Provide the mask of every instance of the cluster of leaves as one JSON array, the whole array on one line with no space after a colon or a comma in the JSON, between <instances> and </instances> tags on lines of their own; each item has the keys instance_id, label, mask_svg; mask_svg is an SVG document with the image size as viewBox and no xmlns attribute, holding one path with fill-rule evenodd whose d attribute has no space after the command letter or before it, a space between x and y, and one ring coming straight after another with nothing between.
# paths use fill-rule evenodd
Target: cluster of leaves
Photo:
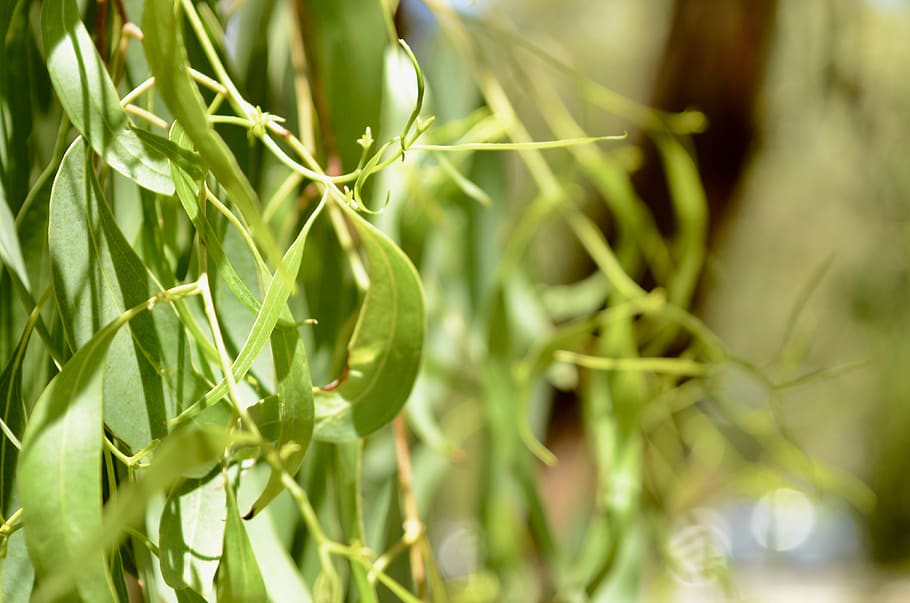
<instances>
[{"instance_id":1,"label":"cluster of leaves","mask_svg":"<svg viewBox=\"0 0 910 603\"><path fill-rule=\"evenodd\" d=\"M425 77L408 45L396 42L390 2L246 2L218 18L219 4L186 0L95 3L81 16L75 0L3 3L0 241L0 428L0 491L3 600L328 601L465 597L497 599L636 597L645 540L652 536L643 489L665 513L686 507L673 473L691 467L693 438L719 437L695 403L710 393L709 371L724 363L748 371L687 310L704 260L706 209L696 167L680 138L702 126L699 114L663 115L625 101L583 78L577 79L586 100L651 133L662 155L678 221L674 240L663 238L631 184L629 162L595 146L552 89L531 81L528 88L556 141L533 143L498 78L478 50L476 25L443 3L427 2L448 40L438 61L462 60L474 84ZM536 467L556 461L539 440L550 415L554 388L574 391L582 407L584 436L596 466L594 490L570 535L552 530ZM558 286L538 286L527 251L546 224L563 223L598 267L591 278ZM432 522L448 516L478 522L483 542L459 555L480 560L460 572L436 560ZM514 150L537 192L518 213L508 207L502 159L488 150ZM581 183L593 187L616 221L613 247L585 212ZM717 404L755 438L776 442L775 426ZM818 473L777 442L785 469ZM571 167L563 178L543 150L559 147ZM423 115L425 86L437 92L434 108L442 127ZM27 100L51 91L59 104L35 108ZM373 132L395 131L405 127L374 150ZM290 113L287 122L259 106ZM52 148L41 135L57 127Z\"/></svg>"}]
</instances>

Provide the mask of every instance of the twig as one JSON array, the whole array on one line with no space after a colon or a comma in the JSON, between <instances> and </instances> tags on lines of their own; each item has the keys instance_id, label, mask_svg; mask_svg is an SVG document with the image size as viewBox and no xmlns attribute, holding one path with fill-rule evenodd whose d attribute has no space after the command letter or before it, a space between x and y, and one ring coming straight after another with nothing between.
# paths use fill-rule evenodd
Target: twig
<instances>
[{"instance_id":1,"label":"twig","mask_svg":"<svg viewBox=\"0 0 910 603\"><path fill-rule=\"evenodd\" d=\"M393 422L396 456L399 469L398 473L405 513L404 532L403 540L409 545L412 577L419 597L424 600L426 596L426 572L419 544L425 537L423 524L420 519L417 503L412 486L412 472L410 454L407 441L407 429L404 414L400 413Z\"/></svg>"}]
</instances>

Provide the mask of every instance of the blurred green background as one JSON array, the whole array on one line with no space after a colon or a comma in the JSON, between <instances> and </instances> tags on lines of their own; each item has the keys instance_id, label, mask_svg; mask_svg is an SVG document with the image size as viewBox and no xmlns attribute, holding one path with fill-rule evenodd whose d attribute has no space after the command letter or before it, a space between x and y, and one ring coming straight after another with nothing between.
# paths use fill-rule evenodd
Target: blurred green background
<instances>
[{"instance_id":1,"label":"blurred green background","mask_svg":"<svg viewBox=\"0 0 910 603\"><path fill-rule=\"evenodd\" d=\"M770 395L745 372L731 369L714 376L713 388L745 407L770 408L780 430L810 459L858 478L875 491L875 507L860 509L850 497L863 486L842 481L843 488L813 488L810 468L807 487L785 482L759 467L777 465L776 452L733 438L739 456L710 439L725 432L722 419L698 436L706 451L695 486L667 513L683 527L667 536L696 567L702 545L730 560L732 587L722 579L688 576L682 570L665 584L655 576L648 596L700 600L897 601L910 597L902 571L910 555L910 488L904 472L910 453L910 383L908 325L910 172L904 142L910 131L910 3L899 0L809 0L794 2L759 0L616 0L586 1L481 0L457 4L474 31L484 57L504 83L530 133L546 137L546 107L528 91L540 82L561 96L586 132L600 134L628 128L642 152L629 154L635 185L663 232L673 232L662 168L649 142L631 122L591 107L570 68L631 99L667 111L704 110L709 125L692 142L710 205L710 247L696 298L696 312L739 357L748 359L786 387ZM531 254L536 275L551 283L571 282L591 270L583 255L558 226L546 226ZM542 478L557 491L591 482L592 469L571 420L555 414L547 440L562 462ZM402 2L404 30L423 59L439 60L438 26L418 2ZM435 111L473 101L459 96L457 68L436 72ZM571 526L575 501L552 495L546 496L556 526ZM562 63L556 67L520 45L529 41ZM521 169L513 158L504 162L518 173L509 182L521 187ZM610 218L601 216L601 222L610 233ZM438 98L443 87L453 98Z\"/></svg>"}]
</instances>

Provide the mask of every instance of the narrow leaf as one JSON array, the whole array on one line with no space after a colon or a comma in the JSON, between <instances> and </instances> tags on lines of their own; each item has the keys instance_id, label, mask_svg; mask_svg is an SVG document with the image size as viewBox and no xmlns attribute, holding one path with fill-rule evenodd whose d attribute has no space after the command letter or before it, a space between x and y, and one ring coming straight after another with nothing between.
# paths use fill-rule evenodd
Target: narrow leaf
<instances>
[{"instance_id":1,"label":"narrow leaf","mask_svg":"<svg viewBox=\"0 0 910 603\"><path fill-rule=\"evenodd\" d=\"M206 247L210 262L215 265L219 276L233 293L244 305L255 313L259 312L261 304L239 275L228 258L221 241L210 222L202 212L198 200L198 193L203 175L194 175L174 158L171 163L177 197L186 213ZM190 144L183 129L176 124L171 133L171 137L179 148Z\"/></svg>"},{"instance_id":2,"label":"narrow leaf","mask_svg":"<svg viewBox=\"0 0 910 603\"><path fill-rule=\"evenodd\" d=\"M377 229L351 210L345 210L361 241L363 254L368 264L369 287L364 299L353 335L348 345L347 374L341 377L337 389L319 392L316 401L316 422L315 437L320 440L341 441L364 437L391 421L404 405L412 389L420 364L426 322L423 292L416 269L402 250Z\"/></svg>"},{"instance_id":3,"label":"narrow leaf","mask_svg":"<svg viewBox=\"0 0 910 603\"><path fill-rule=\"evenodd\" d=\"M189 65L182 35L182 24L178 19L180 3L169 0L150 0L145 2L143 15L144 47L149 67L156 80L156 87L171 112L189 136L207 167L226 190L231 200L238 208L251 229L254 237L263 247L268 257L277 260L281 252L262 216L257 195L224 141L214 130L210 124L202 98L189 74Z\"/></svg>"},{"instance_id":4,"label":"narrow leaf","mask_svg":"<svg viewBox=\"0 0 910 603\"><path fill-rule=\"evenodd\" d=\"M81 140L77 138L65 154L52 189L48 238L52 261L55 294L66 337L72 349L79 349L102 326L130 307L147 299L160 289L119 229L91 168L90 153ZM175 415L180 402L197 396L202 387L190 364L186 336L173 309L166 303L153 312L145 313L132 322L129 330L117 335L113 343L104 384L106 421L115 434L134 451L143 448L151 439L166 436L166 421Z\"/></svg>"},{"instance_id":5,"label":"narrow leaf","mask_svg":"<svg viewBox=\"0 0 910 603\"><path fill-rule=\"evenodd\" d=\"M11 272L14 276L20 280L27 290L30 290L30 285L15 224L15 220L5 198L4 186L0 183L0 260Z\"/></svg>"},{"instance_id":6,"label":"narrow leaf","mask_svg":"<svg viewBox=\"0 0 910 603\"><path fill-rule=\"evenodd\" d=\"M173 195L174 188L166 158L160 151L140 138L132 128L126 113L120 105L118 94L94 45L88 32L80 19L76 0L48 0L43 4L42 19L42 30L49 74L58 98L68 117L93 148L111 167L145 188L164 195Z\"/></svg>"},{"instance_id":7,"label":"narrow leaf","mask_svg":"<svg viewBox=\"0 0 910 603\"><path fill-rule=\"evenodd\" d=\"M312 436L314 423L314 404L309 367L303 343L295 328L276 327L271 336L271 345L275 368L277 393L279 432L275 445L282 459L283 468L293 476L299 469ZM251 519L284 489L281 483L281 473L273 470L267 486L243 519Z\"/></svg>"},{"instance_id":8,"label":"narrow leaf","mask_svg":"<svg viewBox=\"0 0 910 603\"><path fill-rule=\"evenodd\" d=\"M10 437L21 438L26 415L21 392L21 373L20 366L21 356L27 343L27 335L17 347L12 358L0 376L0 418L3 422L3 431L0 435L0 515L6 516L11 512L10 503L13 497L16 466L18 451L16 444Z\"/></svg>"},{"instance_id":9,"label":"narrow leaf","mask_svg":"<svg viewBox=\"0 0 910 603\"><path fill-rule=\"evenodd\" d=\"M101 475L103 380L104 357L122 321L116 321L103 329L76 353L46 388L35 405L24 439L18 467L18 486L26 524L27 543L39 580L78 560L81 570L74 580L78 596L85 601L115 601L114 587L103 550L83 551L87 538L101 527Z\"/></svg>"},{"instance_id":10,"label":"narrow leaf","mask_svg":"<svg viewBox=\"0 0 910 603\"><path fill-rule=\"evenodd\" d=\"M57 566L54 573L41 584L41 592L46 600L57 600L82 578L85 567L84 560L94 555L100 555L117 544L124 535L124 528L140 524L150 500L183 481L187 473L223 457L226 450L235 445L250 445L256 443L248 434L230 432L228 428L208 425L198 428L178 429L165 439L155 453L150 467L142 472L138 480L126 487L116 491L105 507L103 521L84 531L77 558Z\"/></svg>"},{"instance_id":11,"label":"narrow leaf","mask_svg":"<svg viewBox=\"0 0 910 603\"><path fill-rule=\"evenodd\" d=\"M165 582L176 589L188 587L199 593L207 593L211 587L222 553L222 544L225 522L225 492L220 472L211 472L208 478L188 480L168 495L159 526L159 555L162 576Z\"/></svg>"},{"instance_id":12,"label":"narrow leaf","mask_svg":"<svg viewBox=\"0 0 910 603\"><path fill-rule=\"evenodd\" d=\"M321 212L326 202L326 197L313 212L284 256L270 281L260 310L248 336L234 362L232 368L235 378L239 380L246 374L265 345L282 316L288 317L286 303L294 287L301 264L306 238L315 220ZM223 399L227 393L227 384L224 380L208 391L204 397L175 419L175 422L191 418L203 409Z\"/></svg>"},{"instance_id":13,"label":"narrow leaf","mask_svg":"<svg viewBox=\"0 0 910 603\"><path fill-rule=\"evenodd\" d=\"M223 554L216 578L216 587L218 600L240 603L260 603L267 600L265 585L259 567L237 507L236 496L230 484L224 484L227 495L227 515L224 532Z\"/></svg>"}]
</instances>

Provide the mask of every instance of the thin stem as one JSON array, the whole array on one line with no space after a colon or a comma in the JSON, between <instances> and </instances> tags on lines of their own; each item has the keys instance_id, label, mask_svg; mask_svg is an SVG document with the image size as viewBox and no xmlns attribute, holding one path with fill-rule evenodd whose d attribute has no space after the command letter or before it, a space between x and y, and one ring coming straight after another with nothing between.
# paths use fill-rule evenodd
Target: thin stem
<instances>
[{"instance_id":1,"label":"thin stem","mask_svg":"<svg viewBox=\"0 0 910 603\"><path fill-rule=\"evenodd\" d=\"M50 161L35 181L18 212L16 218L16 227L19 228L28 212L37 195L43 188L47 180L56 173L59 165L67 146L67 135L69 131L70 122L65 113L62 116Z\"/></svg>"},{"instance_id":2,"label":"thin stem","mask_svg":"<svg viewBox=\"0 0 910 603\"><path fill-rule=\"evenodd\" d=\"M410 146L407 150L420 151L452 152L471 151L507 151L559 149L577 145L588 144L605 141L620 141L628 139L628 133L624 131L623 135L611 135L588 137L582 137L540 141L516 142L505 142L501 143L489 142L462 143L449 145L427 144L417 144Z\"/></svg>"},{"instance_id":3,"label":"thin stem","mask_svg":"<svg viewBox=\"0 0 910 603\"><path fill-rule=\"evenodd\" d=\"M417 501L412 487L413 479L410 453L407 441L407 428L404 415L400 412L393 422L396 457L398 465L398 474L405 514L403 541L409 546L412 577L420 598L424 599L426 595L426 572L420 549L417 544L424 539L424 527L419 515Z\"/></svg>"},{"instance_id":4,"label":"thin stem","mask_svg":"<svg viewBox=\"0 0 910 603\"><path fill-rule=\"evenodd\" d=\"M554 354L554 360L561 362L572 363L589 369L611 371L650 372L681 376L698 377L704 376L711 367L703 363L681 358L652 357L648 358L636 357L620 357L616 358L593 356L577 353L566 350L557 350Z\"/></svg>"},{"instance_id":5,"label":"thin stem","mask_svg":"<svg viewBox=\"0 0 910 603\"><path fill-rule=\"evenodd\" d=\"M268 274L268 268L258 249L250 235L247 228L244 227L239 218L230 211L210 190L207 185L203 184L207 202L214 206L220 213L225 216L228 220L237 230L246 244L254 258L260 270Z\"/></svg>"},{"instance_id":6,"label":"thin stem","mask_svg":"<svg viewBox=\"0 0 910 603\"><path fill-rule=\"evenodd\" d=\"M153 88L155 84L155 79L153 75L147 79L125 95L120 101L121 106L126 106Z\"/></svg>"},{"instance_id":7,"label":"thin stem","mask_svg":"<svg viewBox=\"0 0 910 603\"><path fill-rule=\"evenodd\" d=\"M144 120L155 126L156 126L164 130L168 130L170 126L167 122L155 114L140 107L132 104L128 104L124 106L124 110L128 113Z\"/></svg>"}]
</instances>

